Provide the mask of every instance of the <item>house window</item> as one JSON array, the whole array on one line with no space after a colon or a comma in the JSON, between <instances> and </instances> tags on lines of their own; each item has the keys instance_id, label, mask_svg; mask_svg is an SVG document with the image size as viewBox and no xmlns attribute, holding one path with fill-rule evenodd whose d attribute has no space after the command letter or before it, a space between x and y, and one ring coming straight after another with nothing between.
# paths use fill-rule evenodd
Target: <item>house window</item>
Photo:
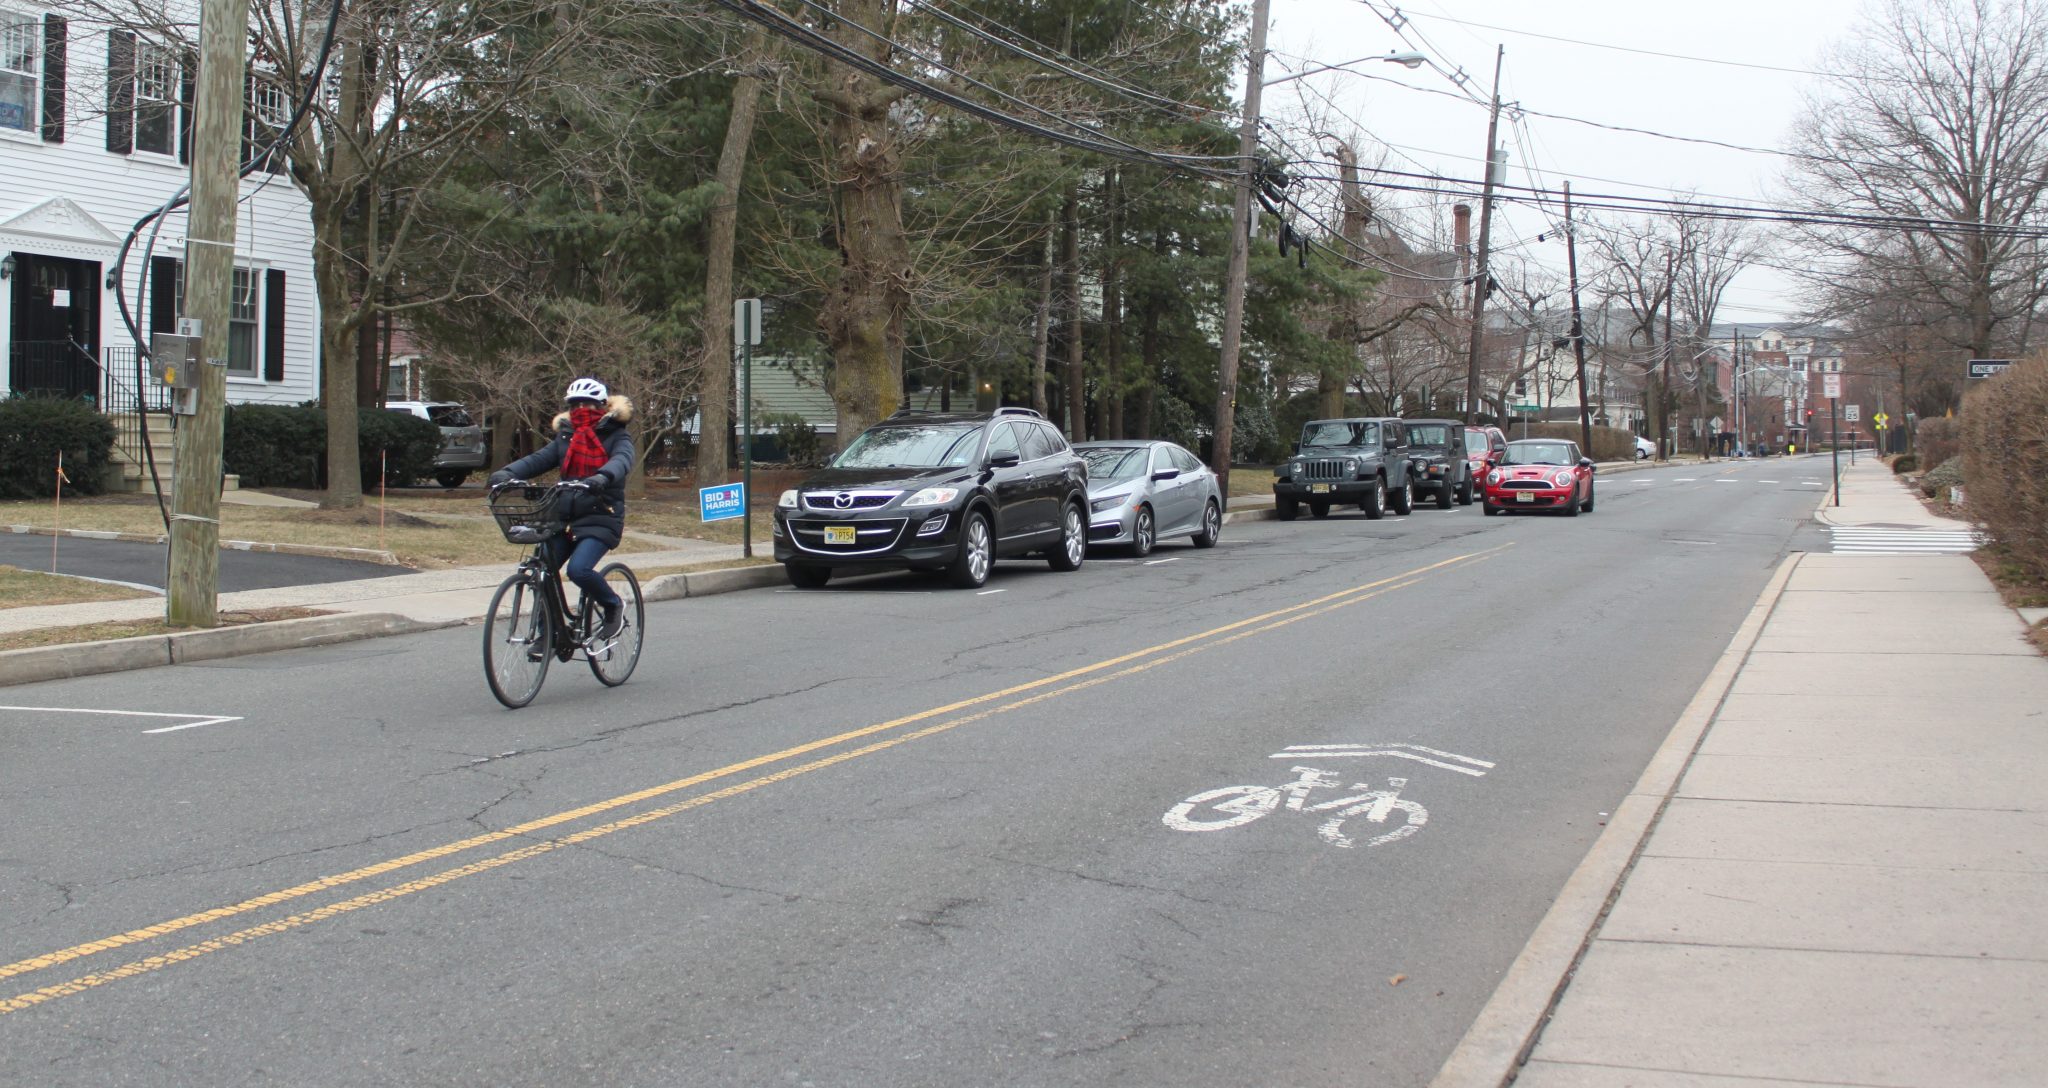
<instances>
[{"instance_id":1,"label":"house window","mask_svg":"<svg viewBox=\"0 0 2048 1088\"><path fill-rule=\"evenodd\" d=\"M256 270L237 267L233 272L230 312L228 375L253 378L257 376L260 313L259 274Z\"/></svg>"},{"instance_id":2,"label":"house window","mask_svg":"<svg viewBox=\"0 0 2048 1088\"><path fill-rule=\"evenodd\" d=\"M282 87L270 81L275 74L254 72L248 82L247 125L244 153L245 161L268 148L278 137L290 117L292 104ZM282 173L286 168L286 153L281 147L264 160L259 166L274 173Z\"/></svg>"},{"instance_id":3,"label":"house window","mask_svg":"<svg viewBox=\"0 0 2048 1088\"><path fill-rule=\"evenodd\" d=\"M0 9L0 128L32 132L36 123L39 72L38 49L42 32L41 22L35 17Z\"/></svg>"},{"instance_id":4,"label":"house window","mask_svg":"<svg viewBox=\"0 0 2048 1088\"><path fill-rule=\"evenodd\" d=\"M154 43L138 41L135 47L136 76L134 114L134 149L169 155L177 153L180 71L175 54L168 48Z\"/></svg>"}]
</instances>

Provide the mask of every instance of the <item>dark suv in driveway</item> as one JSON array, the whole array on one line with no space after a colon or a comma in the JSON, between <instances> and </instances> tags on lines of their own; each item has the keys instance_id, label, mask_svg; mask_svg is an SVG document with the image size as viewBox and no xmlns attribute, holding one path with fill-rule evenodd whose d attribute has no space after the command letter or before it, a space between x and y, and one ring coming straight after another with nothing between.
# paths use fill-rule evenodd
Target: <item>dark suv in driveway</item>
<instances>
[{"instance_id":1,"label":"dark suv in driveway","mask_svg":"<svg viewBox=\"0 0 2048 1088\"><path fill-rule=\"evenodd\" d=\"M1088 516L1086 464L1053 426L1031 409L1004 408L983 415L901 411L861 433L824 469L780 496L773 520L774 552L792 584L808 589L826 585L835 570L942 569L956 587L973 588L985 584L995 558L1043 553L1054 570L1077 570L1085 557Z\"/></svg>"},{"instance_id":2,"label":"dark suv in driveway","mask_svg":"<svg viewBox=\"0 0 2048 1088\"><path fill-rule=\"evenodd\" d=\"M1404 421L1397 418L1369 417L1310 421L1305 423L1296 453L1276 469L1274 487L1276 516L1284 522L1298 518L1300 505L1306 503L1314 517L1327 517L1333 505L1358 504L1369 519L1380 519L1388 507L1403 516L1412 510L1410 467Z\"/></svg>"}]
</instances>

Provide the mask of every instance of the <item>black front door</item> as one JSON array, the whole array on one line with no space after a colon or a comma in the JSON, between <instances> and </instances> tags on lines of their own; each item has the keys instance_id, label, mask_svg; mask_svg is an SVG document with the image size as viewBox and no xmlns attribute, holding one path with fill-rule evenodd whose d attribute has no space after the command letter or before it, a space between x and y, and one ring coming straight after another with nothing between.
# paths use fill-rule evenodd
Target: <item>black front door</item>
<instances>
[{"instance_id":1,"label":"black front door","mask_svg":"<svg viewBox=\"0 0 2048 1088\"><path fill-rule=\"evenodd\" d=\"M100 265L96 262L43 256L19 251L12 254L15 266L11 279L12 317L9 333L9 389L18 395L52 395L96 400L100 394L99 337Z\"/></svg>"}]
</instances>

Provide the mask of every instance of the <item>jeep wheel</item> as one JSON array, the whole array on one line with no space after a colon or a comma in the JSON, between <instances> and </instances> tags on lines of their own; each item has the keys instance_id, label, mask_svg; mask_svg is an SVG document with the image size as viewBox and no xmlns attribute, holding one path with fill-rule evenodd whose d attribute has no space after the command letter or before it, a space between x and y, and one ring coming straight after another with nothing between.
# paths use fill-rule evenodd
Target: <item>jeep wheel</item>
<instances>
[{"instance_id":1,"label":"jeep wheel","mask_svg":"<svg viewBox=\"0 0 2048 1088\"><path fill-rule=\"evenodd\" d=\"M1458 488L1457 500L1460 505L1469 506L1474 502L1475 483L1469 479Z\"/></svg>"},{"instance_id":2,"label":"jeep wheel","mask_svg":"<svg viewBox=\"0 0 2048 1088\"><path fill-rule=\"evenodd\" d=\"M1309 510L1313 517L1320 519L1328 517L1331 511L1331 506L1329 500L1309 500Z\"/></svg>"},{"instance_id":3,"label":"jeep wheel","mask_svg":"<svg viewBox=\"0 0 2048 1088\"><path fill-rule=\"evenodd\" d=\"M1453 490L1449 480L1439 482L1436 494L1436 504L1439 509L1447 510L1452 508L1454 499Z\"/></svg>"},{"instance_id":4,"label":"jeep wheel","mask_svg":"<svg viewBox=\"0 0 2048 1088\"><path fill-rule=\"evenodd\" d=\"M971 511L962 526L955 559L946 569L947 580L957 588L974 589L983 586L987 581L992 565L992 536L987 516L979 511Z\"/></svg>"},{"instance_id":5,"label":"jeep wheel","mask_svg":"<svg viewBox=\"0 0 2048 1088\"><path fill-rule=\"evenodd\" d=\"M1063 509L1061 542L1048 556L1049 566L1055 571L1069 572L1079 570L1085 558L1086 542L1086 521L1081 504L1070 503Z\"/></svg>"},{"instance_id":6,"label":"jeep wheel","mask_svg":"<svg viewBox=\"0 0 2048 1088\"><path fill-rule=\"evenodd\" d=\"M1361 508L1368 520L1380 520L1384 514L1385 488L1384 479L1380 477L1375 477L1373 483L1372 490L1361 504Z\"/></svg>"},{"instance_id":7,"label":"jeep wheel","mask_svg":"<svg viewBox=\"0 0 2048 1088\"><path fill-rule=\"evenodd\" d=\"M1131 548L1132 554L1136 557L1142 558L1150 555L1153 550L1155 539L1154 517L1150 508L1141 506L1135 517Z\"/></svg>"},{"instance_id":8,"label":"jeep wheel","mask_svg":"<svg viewBox=\"0 0 2048 1088\"><path fill-rule=\"evenodd\" d=\"M1276 518L1281 521L1295 521L1299 515L1299 505L1296 500L1288 498L1277 498L1275 505Z\"/></svg>"},{"instance_id":9,"label":"jeep wheel","mask_svg":"<svg viewBox=\"0 0 2048 1088\"><path fill-rule=\"evenodd\" d=\"M784 564L787 579L795 587L807 589L821 588L829 582L833 570L828 567L812 566L790 562Z\"/></svg>"},{"instance_id":10,"label":"jeep wheel","mask_svg":"<svg viewBox=\"0 0 2048 1088\"><path fill-rule=\"evenodd\" d=\"M1387 493L1387 505L1393 507L1395 513L1405 517L1415 512L1415 484L1411 481Z\"/></svg>"},{"instance_id":11,"label":"jeep wheel","mask_svg":"<svg viewBox=\"0 0 2048 1088\"><path fill-rule=\"evenodd\" d=\"M1201 528L1192 538L1193 545L1199 549L1213 548L1219 542L1223 519L1221 509L1216 502L1211 501L1206 506Z\"/></svg>"}]
</instances>

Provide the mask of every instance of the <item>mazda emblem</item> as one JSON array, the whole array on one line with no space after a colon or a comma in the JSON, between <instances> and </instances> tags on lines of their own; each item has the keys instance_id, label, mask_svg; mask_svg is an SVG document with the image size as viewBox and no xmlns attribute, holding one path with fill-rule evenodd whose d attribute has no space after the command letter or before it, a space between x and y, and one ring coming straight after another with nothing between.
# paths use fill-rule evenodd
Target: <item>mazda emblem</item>
<instances>
[{"instance_id":1,"label":"mazda emblem","mask_svg":"<svg viewBox=\"0 0 2048 1088\"><path fill-rule=\"evenodd\" d=\"M846 509L851 507L853 503L853 497L850 493L842 492L835 495L833 501L836 508L842 509Z\"/></svg>"}]
</instances>

